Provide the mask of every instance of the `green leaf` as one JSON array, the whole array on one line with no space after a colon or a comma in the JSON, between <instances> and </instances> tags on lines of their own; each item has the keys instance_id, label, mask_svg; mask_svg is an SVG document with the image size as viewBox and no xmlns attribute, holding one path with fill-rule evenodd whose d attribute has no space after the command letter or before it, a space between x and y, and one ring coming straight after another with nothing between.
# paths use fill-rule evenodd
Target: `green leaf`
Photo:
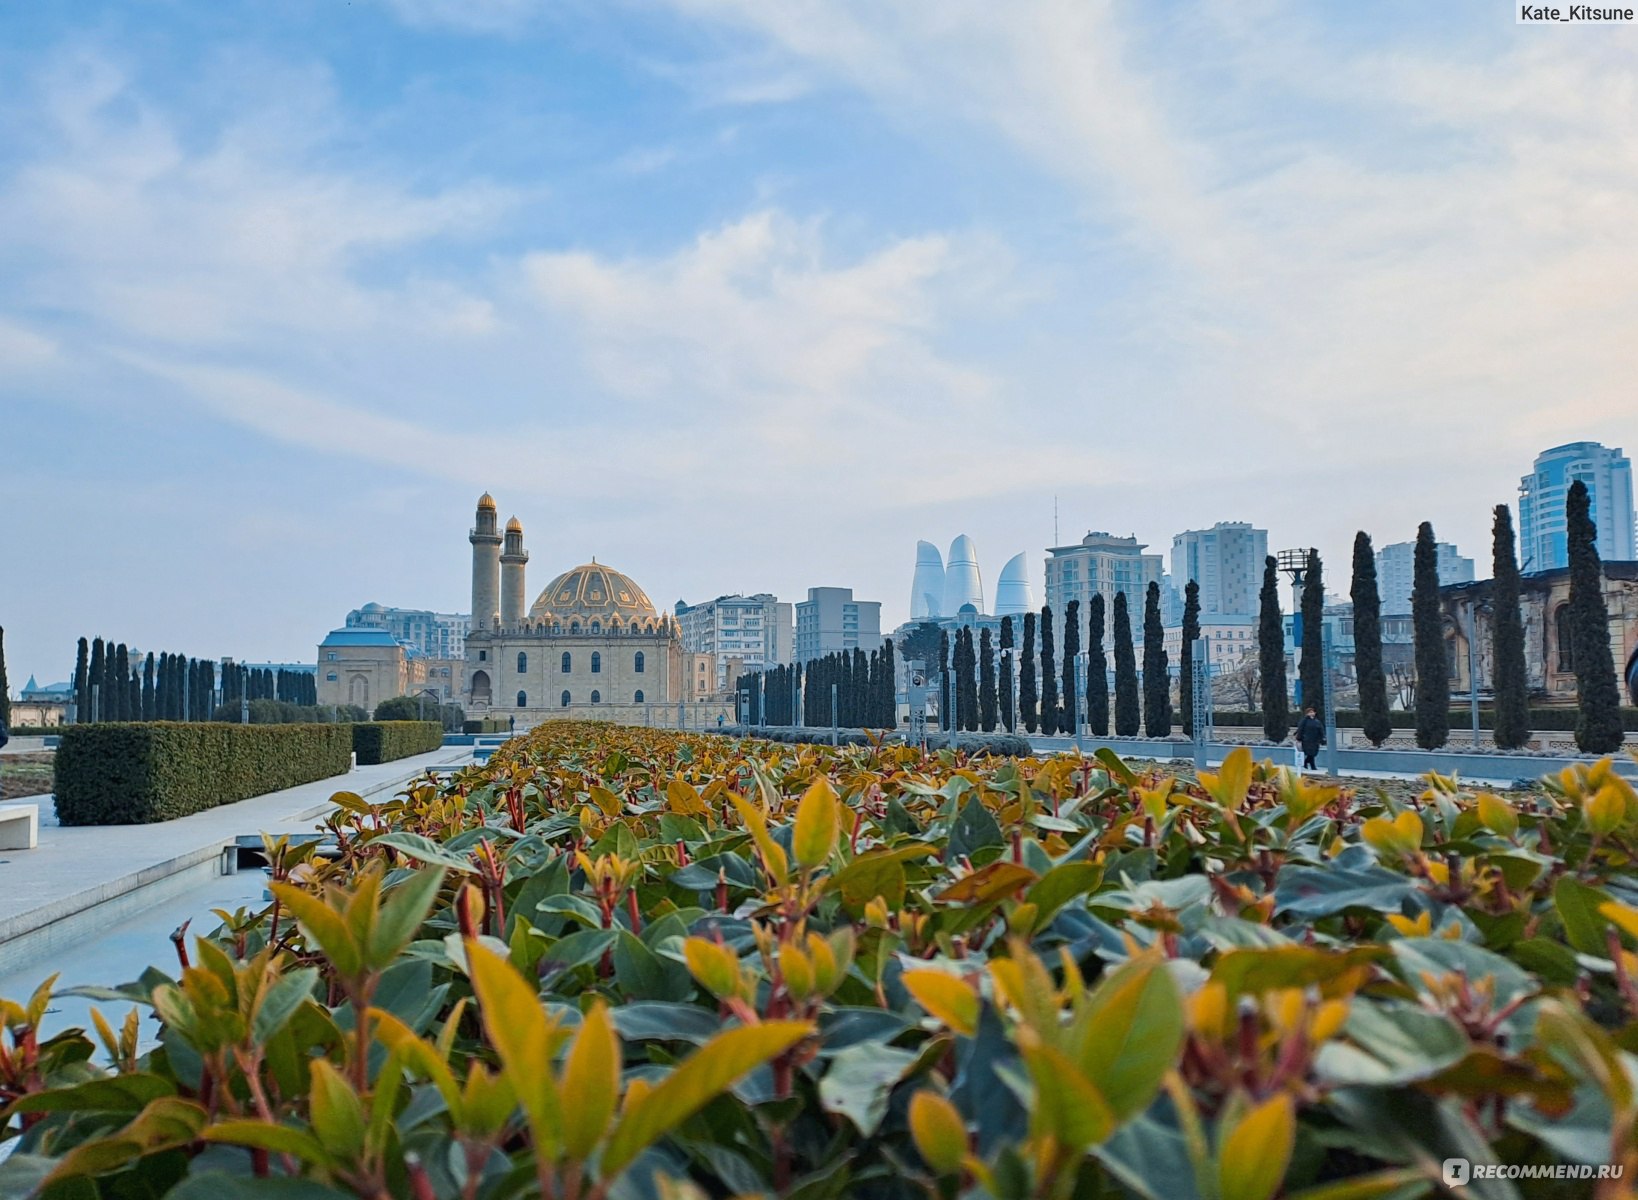
<instances>
[{"instance_id":1,"label":"green leaf","mask_svg":"<svg viewBox=\"0 0 1638 1200\"><path fill-rule=\"evenodd\" d=\"M1038 1132L1050 1134L1065 1146L1079 1152L1107 1140L1119 1123L1107 1100L1071 1059L1057 1048L1037 1042L1023 1047L1021 1051L1035 1086L1035 1109L1031 1121Z\"/></svg>"},{"instance_id":2,"label":"green leaf","mask_svg":"<svg viewBox=\"0 0 1638 1200\"><path fill-rule=\"evenodd\" d=\"M946 854L947 861L954 863L964 856L976 862L975 855L981 850L1001 847L1004 843L1002 831L994 817L975 793L959 811L950 831Z\"/></svg>"},{"instance_id":3,"label":"green leaf","mask_svg":"<svg viewBox=\"0 0 1638 1200\"><path fill-rule=\"evenodd\" d=\"M1341 1034L1347 1040L1333 1039L1320 1047L1315 1063L1316 1074L1336 1086L1363 1085L1380 1087L1406 1084L1430 1077L1465 1057L1469 1049L1469 1039L1451 1019L1410 1003L1374 1001L1355 996Z\"/></svg>"},{"instance_id":4,"label":"green leaf","mask_svg":"<svg viewBox=\"0 0 1638 1200\"><path fill-rule=\"evenodd\" d=\"M601 1174L608 1179L620 1173L641 1152L731 1087L740 1077L787 1050L814 1031L811 1023L796 1021L773 1021L726 1031L685 1060L655 1088L628 1104L604 1150L600 1165Z\"/></svg>"},{"instance_id":5,"label":"green leaf","mask_svg":"<svg viewBox=\"0 0 1638 1200\"><path fill-rule=\"evenodd\" d=\"M1294 1146L1295 1117L1290 1096L1283 1093L1269 1099L1246 1114L1226 1133L1219 1150L1218 1179L1220 1200L1270 1200L1280 1187Z\"/></svg>"},{"instance_id":6,"label":"green leaf","mask_svg":"<svg viewBox=\"0 0 1638 1200\"><path fill-rule=\"evenodd\" d=\"M372 839L367 844L372 847L382 847L394 849L430 867L440 867L466 874L476 873L469 857L452 852L439 843L423 835L405 831L394 831Z\"/></svg>"},{"instance_id":7,"label":"green leaf","mask_svg":"<svg viewBox=\"0 0 1638 1200\"><path fill-rule=\"evenodd\" d=\"M256 1045L265 1045L288 1023L303 1003L311 996L319 974L316 968L304 968L282 975L262 995L252 1020L252 1039Z\"/></svg>"},{"instance_id":8,"label":"green leaf","mask_svg":"<svg viewBox=\"0 0 1638 1200\"><path fill-rule=\"evenodd\" d=\"M621 1051L606 1005L598 1001L586 1015L568 1053L563 1070L561 1090L564 1150L571 1159L586 1159L601 1138L613 1115L620 1087Z\"/></svg>"},{"instance_id":9,"label":"green leaf","mask_svg":"<svg viewBox=\"0 0 1638 1200\"><path fill-rule=\"evenodd\" d=\"M275 897L296 919L303 933L316 948L321 950L343 978L356 977L363 968L363 950L342 915L322 899L291 884L271 883L270 889Z\"/></svg>"},{"instance_id":10,"label":"green leaf","mask_svg":"<svg viewBox=\"0 0 1638 1200\"><path fill-rule=\"evenodd\" d=\"M275 1176L264 1178L218 1171L208 1171L197 1174L190 1174L165 1193L166 1200L348 1200L356 1193L336 1189L314 1179L282 1177Z\"/></svg>"},{"instance_id":11,"label":"green leaf","mask_svg":"<svg viewBox=\"0 0 1638 1200\"><path fill-rule=\"evenodd\" d=\"M360 1098L337 1070L327 1059L312 1060L310 1104L314 1131L323 1147L332 1157L344 1161L356 1159L362 1154L365 1144L366 1117Z\"/></svg>"},{"instance_id":12,"label":"green leaf","mask_svg":"<svg viewBox=\"0 0 1638 1200\"><path fill-rule=\"evenodd\" d=\"M1609 952L1604 933L1608 921L1599 911L1600 905L1611 902L1611 895L1602 889L1583 884L1566 874L1555 885L1553 895L1554 906L1564 924L1566 939L1574 949L1586 954L1608 957Z\"/></svg>"},{"instance_id":13,"label":"green leaf","mask_svg":"<svg viewBox=\"0 0 1638 1200\"><path fill-rule=\"evenodd\" d=\"M381 969L391 964L394 958L408 945L427 918L439 892L445 873L442 867L433 867L414 874L393 888L381 906L369 940L367 956L371 966Z\"/></svg>"},{"instance_id":14,"label":"green leaf","mask_svg":"<svg viewBox=\"0 0 1638 1200\"><path fill-rule=\"evenodd\" d=\"M10 1115L34 1112L139 1112L151 1101L161 1096L175 1094L175 1084L159 1076L145 1073L131 1073L86 1081L76 1085L31 1093L20 1098L0 1112L0 1127Z\"/></svg>"},{"instance_id":15,"label":"green leaf","mask_svg":"<svg viewBox=\"0 0 1638 1200\"><path fill-rule=\"evenodd\" d=\"M791 851L798 865L811 870L823 865L835 847L841 828L838 798L827 777L819 774L808 788L798 806L792 833Z\"/></svg>"},{"instance_id":16,"label":"green leaf","mask_svg":"<svg viewBox=\"0 0 1638 1200\"><path fill-rule=\"evenodd\" d=\"M1131 1118L1148 1106L1180 1054L1185 1031L1184 1011L1178 988L1164 964L1150 957L1130 961L1103 978L1089 996L1073 1027L1078 1044L1075 1056L1091 1085L1106 1099L1112 1112L1120 1121Z\"/></svg>"},{"instance_id":17,"label":"green leaf","mask_svg":"<svg viewBox=\"0 0 1638 1200\"><path fill-rule=\"evenodd\" d=\"M819 1086L820 1105L825 1111L847 1117L865 1138L874 1135L887 1111L891 1090L917 1061L919 1056L911 1051L877 1044L860 1044L835 1054Z\"/></svg>"},{"instance_id":18,"label":"green leaf","mask_svg":"<svg viewBox=\"0 0 1638 1200\"><path fill-rule=\"evenodd\" d=\"M1102 882L1104 870L1102 865L1086 862L1064 862L1052 868L1031 887L1026 897L1026 902L1036 905L1039 911L1039 928L1072 899L1095 890Z\"/></svg>"},{"instance_id":19,"label":"green leaf","mask_svg":"<svg viewBox=\"0 0 1638 1200\"><path fill-rule=\"evenodd\" d=\"M205 1141L258 1148L280 1153L287 1153L313 1165L328 1166L333 1160L323 1144L312 1134L304 1130L257 1120L231 1119L217 1122L206 1128L200 1135Z\"/></svg>"},{"instance_id":20,"label":"green leaf","mask_svg":"<svg viewBox=\"0 0 1638 1200\"><path fill-rule=\"evenodd\" d=\"M1103 746L1094 752L1094 757L1103 764L1111 778L1118 779L1124 786L1131 787L1138 783L1138 777L1113 750Z\"/></svg>"}]
</instances>

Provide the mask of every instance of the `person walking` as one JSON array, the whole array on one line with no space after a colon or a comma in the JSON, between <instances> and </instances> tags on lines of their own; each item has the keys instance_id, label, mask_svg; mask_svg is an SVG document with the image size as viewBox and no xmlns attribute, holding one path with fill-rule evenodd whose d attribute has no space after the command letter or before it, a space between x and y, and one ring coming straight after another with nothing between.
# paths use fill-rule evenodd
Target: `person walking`
<instances>
[{"instance_id":1,"label":"person walking","mask_svg":"<svg viewBox=\"0 0 1638 1200\"><path fill-rule=\"evenodd\" d=\"M1317 717L1315 707L1310 705L1304 709L1304 714L1295 731L1295 737L1302 750L1304 770L1315 770L1317 750L1325 741L1324 727Z\"/></svg>"}]
</instances>

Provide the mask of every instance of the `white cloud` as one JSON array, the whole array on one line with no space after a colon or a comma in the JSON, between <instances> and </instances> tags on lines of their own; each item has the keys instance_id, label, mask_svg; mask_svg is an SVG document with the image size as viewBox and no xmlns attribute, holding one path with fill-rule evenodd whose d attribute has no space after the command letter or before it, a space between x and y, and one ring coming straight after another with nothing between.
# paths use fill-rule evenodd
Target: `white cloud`
<instances>
[{"instance_id":1,"label":"white cloud","mask_svg":"<svg viewBox=\"0 0 1638 1200\"><path fill-rule=\"evenodd\" d=\"M55 340L24 325L0 316L0 380L44 367L59 361L60 349Z\"/></svg>"}]
</instances>

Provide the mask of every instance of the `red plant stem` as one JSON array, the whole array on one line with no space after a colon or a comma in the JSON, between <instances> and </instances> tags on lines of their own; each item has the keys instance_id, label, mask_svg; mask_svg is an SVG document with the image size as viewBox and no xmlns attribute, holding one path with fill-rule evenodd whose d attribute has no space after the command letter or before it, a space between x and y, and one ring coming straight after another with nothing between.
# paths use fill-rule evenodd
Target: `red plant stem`
<instances>
[{"instance_id":1,"label":"red plant stem","mask_svg":"<svg viewBox=\"0 0 1638 1200\"><path fill-rule=\"evenodd\" d=\"M636 934L640 933L642 926L642 920L638 894L635 888L628 888L626 892L627 907L632 933Z\"/></svg>"}]
</instances>

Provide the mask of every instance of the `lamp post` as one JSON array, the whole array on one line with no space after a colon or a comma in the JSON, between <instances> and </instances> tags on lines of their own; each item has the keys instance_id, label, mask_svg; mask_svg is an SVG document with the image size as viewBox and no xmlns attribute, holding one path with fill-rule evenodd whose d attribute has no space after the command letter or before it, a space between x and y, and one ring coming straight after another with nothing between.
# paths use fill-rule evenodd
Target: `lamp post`
<instances>
[{"instance_id":1,"label":"lamp post","mask_svg":"<svg viewBox=\"0 0 1638 1200\"><path fill-rule=\"evenodd\" d=\"M1305 581L1308 559L1311 551L1304 549L1289 549L1280 552L1277 559L1278 569L1290 578L1292 590L1292 607L1293 667L1298 667L1304 634L1301 606L1301 591ZM1300 713L1304 705L1300 670L1295 670L1293 698L1295 710Z\"/></svg>"}]
</instances>

